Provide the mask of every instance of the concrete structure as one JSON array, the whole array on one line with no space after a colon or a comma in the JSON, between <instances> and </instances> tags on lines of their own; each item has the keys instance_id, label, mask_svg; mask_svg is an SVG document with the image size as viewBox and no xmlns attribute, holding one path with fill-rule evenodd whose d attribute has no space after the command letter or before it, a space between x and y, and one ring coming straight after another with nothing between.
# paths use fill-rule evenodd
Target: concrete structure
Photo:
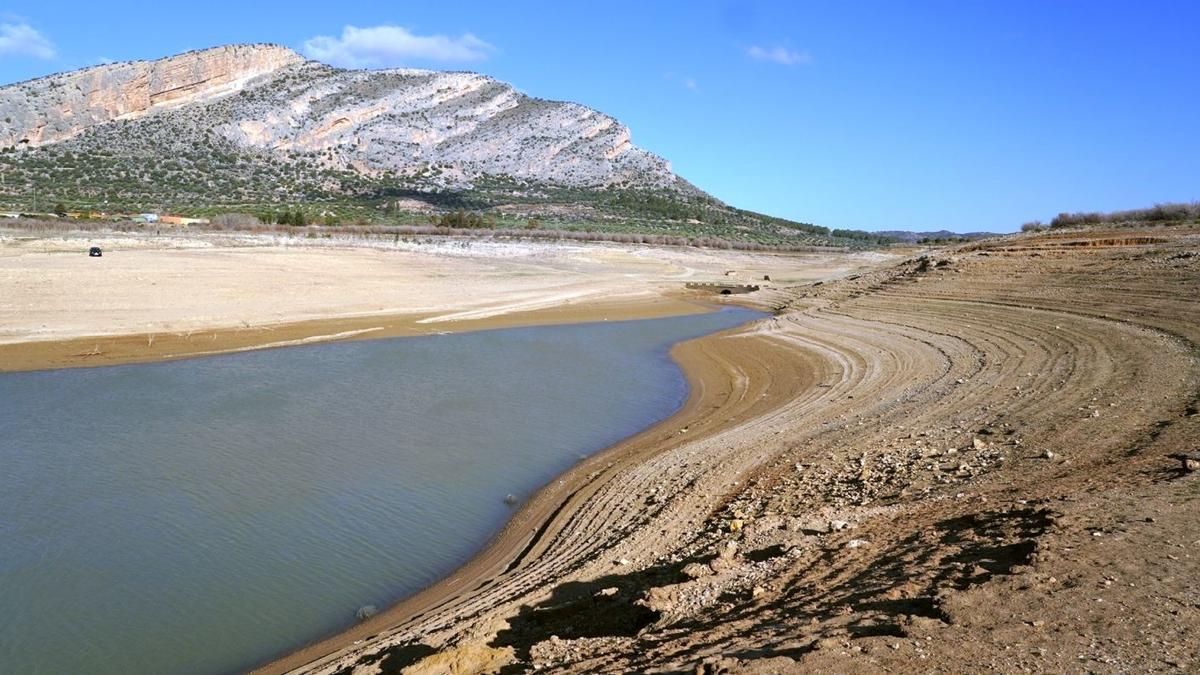
<instances>
[{"instance_id":1,"label":"concrete structure","mask_svg":"<svg viewBox=\"0 0 1200 675\"><path fill-rule=\"evenodd\" d=\"M699 290L706 290L718 294L725 295L750 293L760 290L760 285L726 283L716 282L689 282L685 284L686 289Z\"/></svg>"}]
</instances>

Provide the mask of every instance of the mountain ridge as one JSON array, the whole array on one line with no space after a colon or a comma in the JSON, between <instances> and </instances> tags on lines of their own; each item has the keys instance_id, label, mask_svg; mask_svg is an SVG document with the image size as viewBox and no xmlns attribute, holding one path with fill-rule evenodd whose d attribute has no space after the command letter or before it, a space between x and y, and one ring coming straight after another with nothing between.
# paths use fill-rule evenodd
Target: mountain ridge
<instances>
[{"instance_id":1,"label":"mountain ridge","mask_svg":"<svg viewBox=\"0 0 1200 675\"><path fill-rule=\"evenodd\" d=\"M761 244L862 246L883 241L872 235L845 237L816 226L733 208L676 175L667 160L634 145L630 129L609 115L577 103L536 98L494 78L476 73L411 69L347 70L312 61L279 44L217 46L156 60L100 65L0 87L0 203L35 210L57 202L79 211L164 210L204 214L238 211L259 215L283 208L309 211L310 216L341 222L426 223L438 212L469 210L488 216L483 222L512 227L545 223L554 227L754 241Z\"/></svg>"},{"instance_id":2,"label":"mountain ridge","mask_svg":"<svg viewBox=\"0 0 1200 675\"><path fill-rule=\"evenodd\" d=\"M269 96L251 96L252 108L233 111L215 130L239 147L278 152L322 152L321 164L365 172L414 172L431 163L448 164L460 173L463 186L475 175L505 175L586 187L633 184L688 190L689 185L677 179L667 161L633 145L629 129L610 116L580 104L533 98L496 79L476 73L413 69L349 70L318 64L281 45L256 44L213 47L154 60L101 65L0 87L0 147L37 147L66 141L99 126L246 93L269 92Z\"/></svg>"}]
</instances>

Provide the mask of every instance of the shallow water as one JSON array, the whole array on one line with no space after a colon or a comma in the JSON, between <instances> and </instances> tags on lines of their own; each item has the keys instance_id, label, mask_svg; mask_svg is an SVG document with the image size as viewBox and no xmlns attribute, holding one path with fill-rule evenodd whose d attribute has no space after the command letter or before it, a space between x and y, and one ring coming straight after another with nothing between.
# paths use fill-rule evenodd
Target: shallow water
<instances>
[{"instance_id":1,"label":"shallow water","mask_svg":"<svg viewBox=\"0 0 1200 675\"><path fill-rule=\"evenodd\" d=\"M244 669L350 624L361 605L385 606L443 577L488 541L513 511L503 500L509 492L523 498L585 456L672 414L686 399L686 382L668 356L669 345L761 316L745 309L710 314L640 321L512 329L453 335L339 343L153 364L0 375L0 670L17 673L220 673Z\"/></svg>"}]
</instances>

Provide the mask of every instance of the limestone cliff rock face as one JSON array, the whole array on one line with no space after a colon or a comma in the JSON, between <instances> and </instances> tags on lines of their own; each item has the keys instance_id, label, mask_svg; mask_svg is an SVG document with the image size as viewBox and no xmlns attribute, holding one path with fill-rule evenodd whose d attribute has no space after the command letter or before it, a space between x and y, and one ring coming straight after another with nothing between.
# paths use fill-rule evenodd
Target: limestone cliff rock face
<instances>
[{"instance_id":1,"label":"limestone cliff rock face","mask_svg":"<svg viewBox=\"0 0 1200 675\"><path fill-rule=\"evenodd\" d=\"M341 71L317 64L309 64L240 97L230 120L213 128L239 146L295 153L315 152L320 162L341 168L352 167L367 171L415 172L437 165L466 175L487 174L581 186L624 184L667 186L678 182L666 161L632 145L629 130L609 116L575 103L545 101L527 96L506 84L480 74L404 69L377 71Z\"/></svg>"},{"instance_id":2,"label":"limestone cliff rock face","mask_svg":"<svg viewBox=\"0 0 1200 675\"><path fill-rule=\"evenodd\" d=\"M96 125L119 119L130 119L162 108L206 100L239 90L256 78L303 61L302 57L287 48L270 45L238 45L196 51L154 61L141 61L98 66L21 83L0 88L0 147L22 146L34 147L71 138Z\"/></svg>"},{"instance_id":3,"label":"limestone cliff rock face","mask_svg":"<svg viewBox=\"0 0 1200 675\"><path fill-rule=\"evenodd\" d=\"M694 188L674 175L666 161L632 144L629 130L609 116L578 104L535 99L491 78L472 73L402 69L367 71L342 70L307 60L281 46L251 45L215 48L154 61L101 66L0 88L0 147L31 148L78 137L76 144L91 139L119 153L136 136L141 147L179 148L180 144L208 143L212 133L246 153L304 159L308 163L377 175L385 173L431 176L441 185L465 184L486 175L583 187Z\"/></svg>"}]
</instances>

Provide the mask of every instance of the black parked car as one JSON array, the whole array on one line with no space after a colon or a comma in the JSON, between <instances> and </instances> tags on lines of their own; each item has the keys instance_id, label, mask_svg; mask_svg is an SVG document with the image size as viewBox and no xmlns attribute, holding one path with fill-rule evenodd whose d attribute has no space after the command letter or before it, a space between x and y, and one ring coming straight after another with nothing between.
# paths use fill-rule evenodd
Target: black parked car
<instances>
[{"instance_id":1,"label":"black parked car","mask_svg":"<svg viewBox=\"0 0 1200 675\"><path fill-rule=\"evenodd\" d=\"M94 246L90 248L88 253L90 257L102 257L102 251L100 247Z\"/></svg>"}]
</instances>

